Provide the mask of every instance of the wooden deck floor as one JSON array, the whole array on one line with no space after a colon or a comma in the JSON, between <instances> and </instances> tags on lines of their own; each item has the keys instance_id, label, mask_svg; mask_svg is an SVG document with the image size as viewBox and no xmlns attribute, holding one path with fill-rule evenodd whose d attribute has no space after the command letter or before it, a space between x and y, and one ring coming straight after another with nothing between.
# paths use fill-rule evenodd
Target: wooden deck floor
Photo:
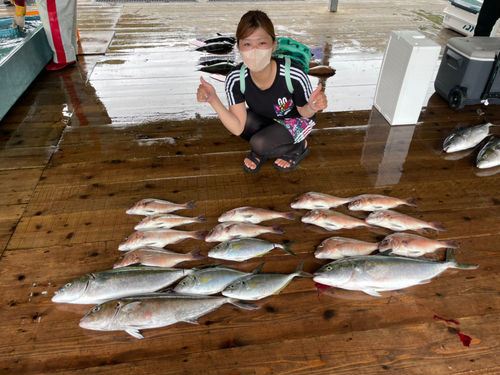
<instances>
[{"instance_id":1,"label":"wooden deck floor","mask_svg":"<svg viewBox=\"0 0 500 375\"><path fill-rule=\"evenodd\" d=\"M417 29L444 47L449 38L459 35L440 26L445 1L340 1L339 13L330 13L324 0L247 3L209 2L158 4L109 4L79 3L78 14L83 53L77 65L59 72L43 72L0 123L0 374L347 374L400 373L415 374L500 373L500 260L499 256L500 218L499 168L479 171L473 167L475 153L458 157L441 153L443 139L456 128L482 124L484 117L500 125L500 106L469 106L455 113L437 94L431 96L416 126L391 127L370 104L390 30ZM123 332L99 332L80 329L78 321L92 306L52 303L51 298L58 287L87 273L110 269L121 254L116 247L131 232L139 217L125 215L125 210L140 198L153 197L183 203L194 199L198 208L182 214L193 216L206 214L207 223L187 226L183 229L211 229L225 210L248 205L286 211L295 196L312 190L340 196L374 193L415 199L419 206L399 209L424 220L444 222L446 232L426 232L429 238L454 239L461 247L454 252L459 262L480 264L476 271L448 270L430 283L373 297L360 293L331 288L320 297L311 279L296 278L280 294L259 301L260 309L250 312L227 305L199 319L199 325L183 324L143 331L146 340L138 340ZM244 172L241 164L249 145L228 133L207 107L196 103L194 94L200 74L194 70L200 55L190 49L187 40L232 32L243 11L257 8L268 11L279 31L313 46L338 70L337 75L324 82L331 103L309 138L312 154L291 173L278 173L269 162L255 176ZM375 242L392 232L384 229L358 229L331 233L302 225L298 210L296 220L281 223L286 234L261 236L272 241L299 240L293 247L300 260L278 251L245 263L223 262L228 265L248 272L264 261L264 272L291 273L304 258L304 271L313 272L328 262L313 258L313 252L323 239L336 235ZM183 253L202 246L204 256L213 244L188 240L168 247ZM473 338L469 348L462 344L458 332ZM207 258L181 267L191 267L215 261ZM0 16L12 13L10 8L0 8ZM116 33L106 54L101 50ZM444 251L438 251L436 259L444 260ZM435 316L461 323L446 322Z\"/></svg>"}]
</instances>

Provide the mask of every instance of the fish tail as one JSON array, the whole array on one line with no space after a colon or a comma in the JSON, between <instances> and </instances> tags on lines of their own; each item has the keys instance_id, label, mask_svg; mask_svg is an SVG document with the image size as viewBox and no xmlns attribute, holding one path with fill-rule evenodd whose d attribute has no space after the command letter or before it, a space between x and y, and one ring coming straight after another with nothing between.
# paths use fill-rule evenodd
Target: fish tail
<instances>
[{"instance_id":1,"label":"fish tail","mask_svg":"<svg viewBox=\"0 0 500 375\"><path fill-rule=\"evenodd\" d=\"M186 204L186 208L189 209L193 209L197 207L194 203L195 203L194 199L193 201L191 201L187 203Z\"/></svg>"},{"instance_id":2,"label":"fish tail","mask_svg":"<svg viewBox=\"0 0 500 375\"><path fill-rule=\"evenodd\" d=\"M259 306L254 304L246 301L234 299L232 298L228 298L228 303L234 304L233 305L246 310L253 310L258 309L261 307Z\"/></svg>"},{"instance_id":3,"label":"fish tail","mask_svg":"<svg viewBox=\"0 0 500 375\"><path fill-rule=\"evenodd\" d=\"M206 222L207 220L206 221L206 216L205 214L201 214L203 215L199 215L199 216L195 218L201 222Z\"/></svg>"},{"instance_id":4,"label":"fish tail","mask_svg":"<svg viewBox=\"0 0 500 375\"><path fill-rule=\"evenodd\" d=\"M256 274L260 273L265 263L261 263L260 265L255 268L252 272L252 274Z\"/></svg>"},{"instance_id":5,"label":"fish tail","mask_svg":"<svg viewBox=\"0 0 500 375\"><path fill-rule=\"evenodd\" d=\"M201 250L202 252L202 248L197 248L188 253L188 256L189 254L192 260L200 260L205 258L205 256L201 255L200 254Z\"/></svg>"},{"instance_id":6,"label":"fish tail","mask_svg":"<svg viewBox=\"0 0 500 375\"><path fill-rule=\"evenodd\" d=\"M460 247L460 246L455 244L453 239L451 240L442 241L443 244L448 248L456 249Z\"/></svg>"},{"instance_id":7,"label":"fish tail","mask_svg":"<svg viewBox=\"0 0 500 375\"><path fill-rule=\"evenodd\" d=\"M293 241L289 241L284 243L282 249L289 254L295 257L299 257L289 248L298 241L295 240Z\"/></svg>"},{"instance_id":8,"label":"fish tail","mask_svg":"<svg viewBox=\"0 0 500 375\"><path fill-rule=\"evenodd\" d=\"M444 224L441 222L432 222L430 223L433 229L440 231L446 231L446 230L442 225Z\"/></svg>"},{"instance_id":9,"label":"fish tail","mask_svg":"<svg viewBox=\"0 0 500 375\"><path fill-rule=\"evenodd\" d=\"M450 264L450 268L469 270L477 269L480 266L476 264L469 264L461 263L456 261L453 253L453 249L450 248L446 250L446 259L449 264Z\"/></svg>"},{"instance_id":10,"label":"fish tail","mask_svg":"<svg viewBox=\"0 0 500 375\"><path fill-rule=\"evenodd\" d=\"M295 217L293 212L291 211L289 211L284 213L284 218L288 220L295 220Z\"/></svg>"},{"instance_id":11,"label":"fish tail","mask_svg":"<svg viewBox=\"0 0 500 375\"><path fill-rule=\"evenodd\" d=\"M315 276L302 270L303 264L305 263L305 259L299 264L294 273L298 276L303 277L313 277Z\"/></svg>"},{"instance_id":12,"label":"fish tail","mask_svg":"<svg viewBox=\"0 0 500 375\"><path fill-rule=\"evenodd\" d=\"M194 238L197 239L201 239L201 240L205 239L205 237L207 233L207 231L205 230L200 230L195 232L194 233Z\"/></svg>"},{"instance_id":13,"label":"fish tail","mask_svg":"<svg viewBox=\"0 0 500 375\"><path fill-rule=\"evenodd\" d=\"M407 202L405 203L407 206L411 206L415 207L419 206L414 202L414 198L409 198L404 200Z\"/></svg>"},{"instance_id":14,"label":"fish tail","mask_svg":"<svg viewBox=\"0 0 500 375\"><path fill-rule=\"evenodd\" d=\"M282 234L286 232L285 231L281 229L280 230L280 225L282 224L276 224L271 227L273 232L274 233L278 234Z\"/></svg>"}]
</instances>

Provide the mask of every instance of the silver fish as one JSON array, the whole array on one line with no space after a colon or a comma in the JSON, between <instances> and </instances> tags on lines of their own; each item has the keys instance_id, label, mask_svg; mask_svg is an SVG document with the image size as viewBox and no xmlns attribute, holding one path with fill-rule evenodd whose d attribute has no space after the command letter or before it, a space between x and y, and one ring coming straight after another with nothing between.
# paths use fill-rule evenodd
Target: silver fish
<instances>
[{"instance_id":1,"label":"silver fish","mask_svg":"<svg viewBox=\"0 0 500 375\"><path fill-rule=\"evenodd\" d=\"M391 249L393 254L402 256L415 257L421 256L428 253L432 253L441 248L459 248L459 246L454 244L454 240L439 241L430 239L417 235L405 233L394 233L387 236L379 243L379 251L383 252Z\"/></svg>"},{"instance_id":2,"label":"silver fish","mask_svg":"<svg viewBox=\"0 0 500 375\"><path fill-rule=\"evenodd\" d=\"M338 207L346 203L351 202L352 198L342 198L322 193L311 191L303 194L294 199L290 205L294 209L307 209L311 210L318 209L328 209L334 207Z\"/></svg>"},{"instance_id":3,"label":"silver fish","mask_svg":"<svg viewBox=\"0 0 500 375\"><path fill-rule=\"evenodd\" d=\"M205 256L200 255L202 248L197 248L186 254L174 252L166 249L151 247L145 247L129 251L119 258L119 260L115 263L113 268L120 268L135 264L139 264L144 266L165 267L173 267L182 262L200 260L205 258Z\"/></svg>"},{"instance_id":4,"label":"silver fish","mask_svg":"<svg viewBox=\"0 0 500 375\"><path fill-rule=\"evenodd\" d=\"M465 150L476 146L484 139L489 135L489 129L493 124L487 122L487 123L480 125L467 128L461 129L452 134L446 138L443 144L443 151L450 153Z\"/></svg>"},{"instance_id":5,"label":"silver fish","mask_svg":"<svg viewBox=\"0 0 500 375\"><path fill-rule=\"evenodd\" d=\"M318 247L314 255L318 259L341 259L347 257L367 255L378 249L378 243L367 242L349 238L339 237L331 237L324 240Z\"/></svg>"},{"instance_id":6,"label":"silver fish","mask_svg":"<svg viewBox=\"0 0 500 375\"><path fill-rule=\"evenodd\" d=\"M298 256L289 247L298 241L290 241L283 244L274 243L272 242L257 238L242 238L223 242L214 247L208 252L208 256L212 258L236 261L244 261L256 257L260 257L268 253L272 250L278 248L282 249L286 252L296 257Z\"/></svg>"},{"instance_id":7,"label":"silver fish","mask_svg":"<svg viewBox=\"0 0 500 375\"><path fill-rule=\"evenodd\" d=\"M417 259L382 255L372 255L338 260L327 264L314 273L314 281L321 284L348 290L362 291L373 296L380 297L380 292L397 290L417 285L428 283L434 278L449 268L468 270L477 269L479 265L459 263L455 260L452 249L448 249L446 262L439 262L422 258Z\"/></svg>"},{"instance_id":8,"label":"silver fish","mask_svg":"<svg viewBox=\"0 0 500 375\"><path fill-rule=\"evenodd\" d=\"M314 210L309 212L301 218L302 223L313 224L319 226L329 231L344 229L352 229L356 227L366 227L373 228L373 226L369 224L364 221L335 211L329 210Z\"/></svg>"},{"instance_id":9,"label":"silver fish","mask_svg":"<svg viewBox=\"0 0 500 375\"><path fill-rule=\"evenodd\" d=\"M178 226L194 223L201 223L206 222L205 215L201 215L197 217L184 217L176 215L170 214L157 214L155 215L147 216L138 223L134 228L136 230L148 230L169 229Z\"/></svg>"},{"instance_id":10,"label":"silver fish","mask_svg":"<svg viewBox=\"0 0 500 375\"><path fill-rule=\"evenodd\" d=\"M244 222L248 223L257 224L264 221L272 220L278 218L282 218L288 220L295 220L295 217L292 211L286 212L279 212L260 208L248 207L240 207L228 211L221 215L218 219L219 223L231 221L236 222Z\"/></svg>"},{"instance_id":11,"label":"silver fish","mask_svg":"<svg viewBox=\"0 0 500 375\"><path fill-rule=\"evenodd\" d=\"M136 338L141 339L145 338L138 330L163 327L180 322L196 324L198 318L215 310L224 304L229 303L240 308L251 310L258 309L259 306L243 301L239 301L231 298L189 295L183 295L172 293L151 293L111 300L94 307L80 321L80 327L91 330L106 331L117 331L122 330Z\"/></svg>"},{"instance_id":12,"label":"silver fish","mask_svg":"<svg viewBox=\"0 0 500 375\"><path fill-rule=\"evenodd\" d=\"M172 284L181 278L194 272L197 269L183 269L167 268L145 267L128 267L87 274L64 285L55 292L52 301L58 303L89 304L94 304L115 298L142 293L148 293L157 291Z\"/></svg>"},{"instance_id":13,"label":"silver fish","mask_svg":"<svg viewBox=\"0 0 500 375\"><path fill-rule=\"evenodd\" d=\"M400 205L412 206L415 207L418 205L414 203L414 198L403 199L390 197L388 196L373 194L364 194L351 198L353 199L348 205L348 209L352 211L370 211L388 209L394 208Z\"/></svg>"},{"instance_id":14,"label":"silver fish","mask_svg":"<svg viewBox=\"0 0 500 375\"><path fill-rule=\"evenodd\" d=\"M389 210L379 210L371 213L365 220L367 223L396 231L400 231L411 230L415 231L427 228L439 231L445 231L441 222L429 222L423 221L401 213Z\"/></svg>"},{"instance_id":15,"label":"silver fish","mask_svg":"<svg viewBox=\"0 0 500 375\"><path fill-rule=\"evenodd\" d=\"M197 271L180 281L174 289L175 292L180 293L194 294L209 295L221 292L229 285L241 277L259 273L265 263L261 263L252 273L248 273L225 267L220 264L211 265L199 267Z\"/></svg>"},{"instance_id":16,"label":"silver fish","mask_svg":"<svg viewBox=\"0 0 500 375\"><path fill-rule=\"evenodd\" d=\"M147 198L141 200L137 202L128 209L126 213L130 215L145 215L147 216L157 214L166 214L174 212L178 210L185 209L191 209L196 208L193 201L183 204L178 204L168 201L157 199L151 198Z\"/></svg>"},{"instance_id":17,"label":"silver fish","mask_svg":"<svg viewBox=\"0 0 500 375\"><path fill-rule=\"evenodd\" d=\"M245 300L258 300L273 295L279 294L291 281L295 277L312 277L314 276L301 270L305 260L303 260L292 274L261 273L243 277L237 280L225 288L221 293L225 296Z\"/></svg>"},{"instance_id":18,"label":"silver fish","mask_svg":"<svg viewBox=\"0 0 500 375\"><path fill-rule=\"evenodd\" d=\"M128 237L119 245L118 250L125 251L134 250L143 247L153 247L162 248L167 245L179 243L185 239L190 238L203 240L206 232L205 230L195 231L185 231L170 229L162 229L164 230L150 231L137 231Z\"/></svg>"},{"instance_id":19,"label":"silver fish","mask_svg":"<svg viewBox=\"0 0 500 375\"><path fill-rule=\"evenodd\" d=\"M271 227L237 222L225 222L218 225L208 232L205 238L205 242L220 242L227 241L238 238L242 238L255 237L261 234L267 233L284 234L283 230L279 229L280 225L279 223Z\"/></svg>"},{"instance_id":20,"label":"silver fish","mask_svg":"<svg viewBox=\"0 0 500 375\"><path fill-rule=\"evenodd\" d=\"M476 167L482 169L490 168L495 167L500 165L500 138L496 137L492 137L481 150L480 150L476 159Z\"/></svg>"}]
</instances>

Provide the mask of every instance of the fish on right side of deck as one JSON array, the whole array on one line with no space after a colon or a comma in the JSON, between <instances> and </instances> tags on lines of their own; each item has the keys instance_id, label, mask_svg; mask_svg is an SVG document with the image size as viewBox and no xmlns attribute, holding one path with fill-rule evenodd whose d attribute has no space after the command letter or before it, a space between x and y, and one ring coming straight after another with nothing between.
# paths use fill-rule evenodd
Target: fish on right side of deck
<instances>
[{"instance_id":1,"label":"fish on right side of deck","mask_svg":"<svg viewBox=\"0 0 500 375\"><path fill-rule=\"evenodd\" d=\"M331 210L312 210L304 215L301 219L302 222L308 224L313 224L321 227L329 231L344 229L352 229L358 227L364 227L373 228L374 226L364 221L351 216L347 215Z\"/></svg>"},{"instance_id":2,"label":"fish on right side of deck","mask_svg":"<svg viewBox=\"0 0 500 375\"><path fill-rule=\"evenodd\" d=\"M482 125L474 126L457 130L446 138L443 144L443 151L450 153L454 152L461 151L475 147L489 135L489 128L494 125L489 122L487 122Z\"/></svg>"},{"instance_id":3,"label":"fish on right side of deck","mask_svg":"<svg viewBox=\"0 0 500 375\"><path fill-rule=\"evenodd\" d=\"M411 257L418 257L428 253L432 253L441 248L459 248L459 246L454 243L454 240L434 240L418 235L406 233L401 233L397 232L387 236L380 242L378 248L380 252L383 252L391 250L392 253L397 255Z\"/></svg>"},{"instance_id":4,"label":"fish on right side of deck","mask_svg":"<svg viewBox=\"0 0 500 375\"><path fill-rule=\"evenodd\" d=\"M411 230L416 231L427 228L439 231L445 231L446 229L442 227L442 222L429 222L417 219L405 214L390 210L378 210L372 212L365 220L367 223L396 231L402 231Z\"/></svg>"},{"instance_id":5,"label":"fish on right side of deck","mask_svg":"<svg viewBox=\"0 0 500 375\"><path fill-rule=\"evenodd\" d=\"M356 239L341 237L331 237L322 241L313 255L318 259L339 259L356 256L367 255L378 249L380 243L376 242L374 243L362 241Z\"/></svg>"},{"instance_id":6,"label":"fish on right side of deck","mask_svg":"<svg viewBox=\"0 0 500 375\"><path fill-rule=\"evenodd\" d=\"M500 165L500 138L496 137L492 137L486 144L479 152L476 159L476 167L480 169L492 168Z\"/></svg>"},{"instance_id":7,"label":"fish on right side of deck","mask_svg":"<svg viewBox=\"0 0 500 375\"><path fill-rule=\"evenodd\" d=\"M401 205L416 207L417 205L412 198L402 199L383 195L371 194L363 194L351 198L353 199L348 205L348 209L352 211L371 211L388 209L395 208Z\"/></svg>"},{"instance_id":8,"label":"fish on right side of deck","mask_svg":"<svg viewBox=\"0 0 500 375\"><path fill-rule=\"evenodd\" d=\"M353 198L343 198L317 192L311 191L300 195L293 200L290 205L294 209L306 209L310 210L319 209L327 209L341 206L342 205L351 202Z\"/></svg>"}]
</instances>

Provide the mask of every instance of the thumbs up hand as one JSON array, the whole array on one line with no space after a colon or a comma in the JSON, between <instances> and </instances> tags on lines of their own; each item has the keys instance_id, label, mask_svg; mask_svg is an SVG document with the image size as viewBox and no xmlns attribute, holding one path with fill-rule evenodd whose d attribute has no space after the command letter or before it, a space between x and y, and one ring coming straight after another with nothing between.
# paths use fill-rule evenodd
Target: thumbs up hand
<instances>
[{"instance_id":1,"label":"thumbs up hand","mask_svg":"<svg viewBox=\"0 0 500 375\"><path fill-rule=\"evenodd\" d=\"M198 88L197 93L197 98L198 102L204 102L211 103L214 99L216 95L216 92L214 87L203 79L203 77L200 77L200 81L201 83Z\"/></svg>"},{"instance_id":2,"label":"thumbs up hand","mask_svg":"<svg viewBox=\"0 0 500 375\"><path fill-rule=\"evenodd\" d=\"M320 90L322 90L322 86L320 83L316 90L310 95L308 103L310 108L314 111L318 111L326 109L328 105L328 101L326 95Z\"/></svg>"}]
</instances>

